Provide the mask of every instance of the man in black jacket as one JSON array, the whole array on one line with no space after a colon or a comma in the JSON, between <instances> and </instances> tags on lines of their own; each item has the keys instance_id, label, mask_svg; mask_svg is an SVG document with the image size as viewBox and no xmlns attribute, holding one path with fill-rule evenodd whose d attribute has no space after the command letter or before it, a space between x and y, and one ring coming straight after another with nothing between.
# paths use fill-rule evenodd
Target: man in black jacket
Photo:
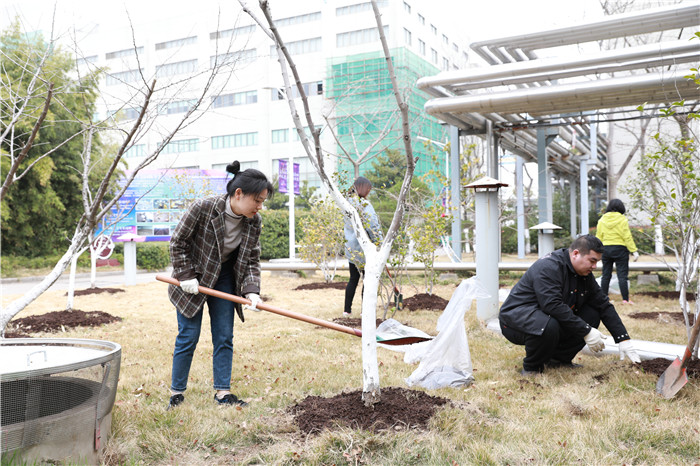
<instances>
[{"instance_id":1,"label":"man in black jacket","mask_svg":"<svg viewBox=\"0 0 700 466\"><path fill-rule=\"evenodd\" d=\"M565 366L576 367L572 362L576 354L587 344L593 352L603 351L605 345L602 334L596 329L602 321L619 347L621 360L626 356L634 363L640 362L627 331L615 309L596 281L592 273L602 256L603 246L599 239L591 235L582 235L575 240L568 249L564 248L553 252L535 262L514 287L500 309L499 320L503 335L512 343L525 346L526 355L523 361L523 375L532 375L543 371L545 367Z\"/></svg>"}]
</instances>

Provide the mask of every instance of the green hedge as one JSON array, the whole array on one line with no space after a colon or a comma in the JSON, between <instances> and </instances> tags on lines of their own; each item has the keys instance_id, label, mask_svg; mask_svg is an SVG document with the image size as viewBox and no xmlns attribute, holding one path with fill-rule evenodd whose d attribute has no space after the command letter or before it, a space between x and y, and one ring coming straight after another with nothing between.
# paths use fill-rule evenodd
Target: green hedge
<instances>
[{"instance_id":1,"label":"green hedge","mask_svg":"<svg viewBox=\"0 0 700 466\"><path fill-rule=\"evenodd\" d=\"M260 241L261 245L261 259L267 260L272 259L289 257L289 213L285 210L266 210L260 212L262 217L263 225ZM295 214L295 237L297 244L303 235L301 228L301 222L304 216L312 214L309 212L301 212L297 211Z\"/></svg>"},{"instance_id":2,"label":"green hedge","mask_svg":"<svg viewBox=\"0 0 700 466\"><path fill-rule=\"evenodd\" d=\"M151 271L155 271L165 269L170 265L169 246L169 242L153 242L149 243L137 243L137 253L136 255L137 265L138 269L145 269Z\"/></svg>"}]
</instances>

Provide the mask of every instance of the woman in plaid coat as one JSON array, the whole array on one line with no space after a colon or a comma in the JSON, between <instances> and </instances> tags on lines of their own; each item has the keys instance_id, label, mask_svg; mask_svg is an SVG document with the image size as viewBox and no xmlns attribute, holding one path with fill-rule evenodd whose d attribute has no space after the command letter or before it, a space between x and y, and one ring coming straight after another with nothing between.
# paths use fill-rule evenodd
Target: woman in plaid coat
<instances>
[{"instance_id":1,"label":"woman in plaid coat","mask_svg":"<svg viewBox=\"0 0 700 466\"><path fill-rule=\"evenodd\" d=\"M247 404L230 392L233 350L233 331L234 311L244 322L243 309L257 310L256 306L260 301L260 237L262 221L258 211L262 209L263 202L273 193L273 187L262 172L251 168L240 172L240 163L236 160L226 168L234 177L227 183L227 193L197 200L190 206L173 233L170 245L170 253L173 266L173 277L180 281L180 286L169 285L169 296L177 311L178 329L173 357L170 409L183 402L192 359L200 334L203 309L206 302L210 315L213 350L214 399L218 404L243 406ZM199 294L199 285L234 295L243 295L252 302L250 306L242 306L227 300Z\"/></svg>"}]
</instances>

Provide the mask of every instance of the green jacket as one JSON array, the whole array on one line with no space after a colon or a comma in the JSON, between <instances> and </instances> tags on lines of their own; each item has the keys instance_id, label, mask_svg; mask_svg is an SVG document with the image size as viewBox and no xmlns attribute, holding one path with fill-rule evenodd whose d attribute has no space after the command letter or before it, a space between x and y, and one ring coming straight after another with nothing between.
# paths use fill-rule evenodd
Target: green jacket
<instances>
[{"instance_id":1,"label":"green jacket","mask_svg":"<svg viewBox=\"0 0 700 466\"><path fill-rule=\"evenodd\" d=\"M603 215L598 222L597 227L596 235L602 242L604 246L619 245L626 246L630 253L636 252L637 248L632 237L628 224L627 218L622 214L618 212L608 212Z\"/></svg>"}]
</instances>

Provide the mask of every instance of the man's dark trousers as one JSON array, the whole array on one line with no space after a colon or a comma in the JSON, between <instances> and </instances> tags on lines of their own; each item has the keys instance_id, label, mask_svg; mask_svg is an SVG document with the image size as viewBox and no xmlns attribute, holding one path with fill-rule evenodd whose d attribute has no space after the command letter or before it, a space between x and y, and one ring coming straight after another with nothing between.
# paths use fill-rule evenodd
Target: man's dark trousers
<instances>
[{"instance_id":1,"label":"man's dark trousers","mask_svg":"<svg viewBox=\"0 0 700 466\"><path fill-rule=\"evenodd\" d=\"M553 360L563 363L570 363L578 352L586 345L583 338L568 332L560 326L557 320L550 317L542 335L528 334L512 328L507 327L502 323L500 323L503 336L512 343L525 346L526 355L523 361L523 369L527 371L534 371L541 372L546 364ZM585 306L575 314L581 318L592 327L597 328L600 324L600 315L598 311L589 306Z\"/></svg>"}]
</instances>

